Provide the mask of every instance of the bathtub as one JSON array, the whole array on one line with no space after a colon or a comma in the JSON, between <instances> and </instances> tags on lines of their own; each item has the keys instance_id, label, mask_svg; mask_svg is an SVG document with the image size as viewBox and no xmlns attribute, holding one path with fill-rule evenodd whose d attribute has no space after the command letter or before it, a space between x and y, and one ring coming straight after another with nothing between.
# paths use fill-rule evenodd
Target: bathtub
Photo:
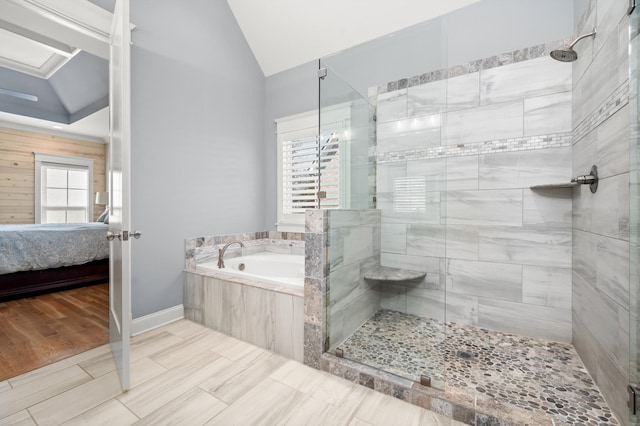
<instances>
[{"instance_id":1,"label":"bathtub","mask_svg":"<svg viewBox=\"0 0 640 426\"><path fill-rule=\"evenodd\" d=\"M215 272L227 275L231 275L253 279L263 282L280 285L286 285L292 287L304 288L305 264L305 258L301 255L295 255L264 252L261 253L231 258L224 258L225 268L219 269L216 261L198 264L196 269Z\"/></svg>"}]
</instances>

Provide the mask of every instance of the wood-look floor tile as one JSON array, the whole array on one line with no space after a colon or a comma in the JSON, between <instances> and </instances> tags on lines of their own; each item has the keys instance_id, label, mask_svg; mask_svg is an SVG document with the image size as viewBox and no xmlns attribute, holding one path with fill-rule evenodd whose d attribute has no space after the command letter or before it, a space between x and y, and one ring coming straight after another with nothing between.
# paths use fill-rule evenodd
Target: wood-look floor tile
<instances>
[{"instance_id":1,"label":"wood-look floor tile","mask_svg":"<svg viewBox=\"0 0 640 426\"><path fill-rule=\"evenodd\" d=\"M321 382L325 380L328 374L304 365L296 361L290 360L283 365L270 375L271 378L300 391L304 393L307 393L315 389Z\"/></svg>"},{"instance_id":2,"label":"wood-look floor tile","mask_svg":"<svg viewBox=\"0 0 640 426\"><path fill-rule=\"evenodd\" d=\"M374 425L384 426L391 424L400 424L410 426L432 425L433 426L451 426L452 419L423 409L419 407L386 395L375 392L364 399L355 416Z\"/></svg>"},{"instance_id":3,"label":"wood-look floor tile","mask_svg":"<svg viewBox=\"0 0 640 426\"><path fill-rule=\"evenodd\" d=\"M161 374L131 389L126 393L121 395L117 398L135 414L140 417L146 416L162 407L189 390L195 387L213 375L219 374L230 366L230 361L211 352L207 351L191 359L189 363Z\"/></svg>"},{"instance_id":4,"label":"wood-look floor tile","mask_svg":"<svg viewBox=\"0 0 640 426\"><path fill-rule=\"evenodd\" d=\"M349 424L349 426L374 426L373 424L366 422L356 417L355 416Z\"/></svg>"},{"instance_id":5,"label":"wood-look floor tile","mask_svg":"<svg viewBox=\"0 0 640 426\"><path fill-rule=\"evenodd\" d=\"M79 415L64 423L63 426L102 425L106 426L111 425L125 426L135 424L139 419L135 415L116 399L111 399L106 402L95 407Z\"/></svg>"},{"instance_id":6,"label":"wood-look floor tile","mask_svg":"<svg viewBox=\"0 0 640 426\"><path fill-rule=\"evenodd\" d=\"M66 423L72 425L88 424L125 425L139 422L143 424L274 425L326 425L373 426L390 424L460 426L458 422L320 371L315 370L258 347L184 321L180 321L134 338L136 355L131 364L132 388L126 393L121 393L117 374L108 360L111 355L108 346L74 358L78 364L68 365L67 360L0 383L0 424L34 424L44 425Z\"/></svg>"},{"instance_id":7,"label":"wood-look floor tile","mask_svg":"<svg viewBox=\"0 0 640 426\"><path fill-rule=\"evenodd\" d=\"M138 424L151 426L164 425L203 425L227 407L227 404L219 400L212 395L198 388L193 388L142 419Z\"/></svg>"},{"instance_id":8,"label":"wood-look floor tile","mask_svg":"<svg viewBox=\"0 0 640 426\"><path fill-rule=\"evenodd\" d=\"M331 375L326 375L325 379L316 386L309 394L314 397L341 408L354 415L360 407L364 399L376 393L372 390L358 385L341 378Z\"/></svg>"},{"instance_id":9,"label":"wood-look floor tile","mask_svg":"<svg viewBox=\"0 0 640 426\"><path fill-rule=\"evenodd\" d=\"M312 397L307 397L289 411L278 423L280 425L299 426L297 425L320 426L330 425L335 426L348 426L352 418L352 414L340 408L319 399Z\"/></svg>"},{"instance_id":10,"label":"wood-look floor tile","mask_svg":"<svg viewBox=\"0 0 640 426\"><path fill-rule=\"evenodd\" d=\"M105 344L82 353L48 365L10 379L8 380L14 388L24 386L34 382L37 382L54 372L70 367L85 361L111 352L110 344Z\"/></svg>"},{"instance_id":11,"label":"wood-look floor tile","mask_svg":"<svg viewBox=\"0 0 640 426\"><path fill-rule=\"evenodd\" d=\"M215 348L211 349L216 353L228 359L235 361L245 357L247 354L255 352L258 347L249 343L227 336L227 338L220 344Z\"/></svg>"},{"instance_id":12,"label":"wood-look floor tile","mask_svg":"<svg viewBox=\"0 0 640 426\"><path fill-rule=\"evenodd\" d=\"M150 356L176 344L179 344L185 340L166 331L162 331L148 335L141 335L136 337L131 340L131 360L133 361Z\"/></svg>"},{"instance_id":13,"label":"wood-look floor tile","mask_svg":"<svg viewBox=\"0 0 640 426\"><path fill-rule=\"evenodd\" d=\"M27 410L22 410L10 416L0 419L0 426L35 426L36 424L30 415Z\"/></svg>"},{"instance_id":14,"label":"wood-look floor tile","mask_svg":"<svg viewBox=\"0 0 640 426\"><path fill-rule=\"evenodd\" d=\"M286 358L269 352L263 352L259 357L255 359L249 364L245 366L235 363L220 374L218 374L201 383L200 387L209 392L226 403L230 404L250 390L256 385L270 375L273 371L286 362Z\"/></svg>"},{"instance_id":15,"label":"wood-look floor tile","mask_svg":"<svg viewBox=\"0 0 640 426\"><path fill-rule=\"evenodd\" d=\"M69 367L55 371L43 376L38 380L3 392L1 393L2 402L0 405L0 419L8 416L25 409L75 387L91 381L91 377L84 371L76 365Z\"/></svg>"},{"instance_id":16,"label":"wood-look floor tile","mask_svg":"<svg viewBox=\"0 0 640 426\"><path fill-rule=\"evenodd\" d=\"M289 412L298 403L303 400L304 394L298 391L272 379L267 378L256 386L207 423L207 426L219 425L223 426L238 425L261 425L270 426L278 424Z\"/></svg>"},{"instance_id":17,"label":"wood-look floor tile","mask_svg":"<svg viewBox=\"0 0 640 426\"><path fill-rule=\"evenodd\" d=\"M108 373L116 370L115 360L111 351L105 353L79 363L78 365L94 378L102 376Z\"/></svg>"},{"instance_id":18,"label":"wood-look floor tile","mask_svg":"<svg viewBox=\"0 0 640 426\"><path fill-rule=\"evenodd\" d=\"M188 338L203 331L207 331L211 332L212 330L202 325L188 320L183 319L166 325L162 327L163 331L168 332L182 338Z\"/></svg>"},{"instance_id":19,"label":"wood-look floor tile","mask_svg":"<svg viewBox=\"0 0 640 426\"><path fill-rule=\"evenodd\" d=\"M187 362L191 358L205 351L211 350L221 343L228 337L222 334L205 330L191 337L185 339L181 342L165 349L161 352L152 355L149 357L159 364L169 369L177 367Z\"/></svg>"},{"instance_id":20,"label":"wood-look floor tile","mask_svg":"<svg viewBox=\"0 0 640 426\"><path fill-rule=\"evenodd\" d=\"M29 408L29 412L39 425L43 426L50 425L58 425L79 415L121 394L121 387L117 371L105 375L59 394Z\"/></svg>"},{"instance_id":21,"label":"wood-look floor tile","mask_svg":"<svg viewBox=\"0 0 640 426\"><path fill-rule=\"evenodd\" d=\"M167 371L167 369L149 358L143 358L131 363L131 371L130 369L131 377L131 387L136 387L147 381L160 375Z\"/></svg>"}]
</instances>

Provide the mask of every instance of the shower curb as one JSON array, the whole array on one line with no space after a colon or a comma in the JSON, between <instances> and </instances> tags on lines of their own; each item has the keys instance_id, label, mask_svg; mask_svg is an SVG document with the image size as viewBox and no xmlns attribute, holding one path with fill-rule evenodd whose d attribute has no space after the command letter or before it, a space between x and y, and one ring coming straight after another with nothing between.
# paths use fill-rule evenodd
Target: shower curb
<instances>
[{"instance_id":1,"label":"shower curb","mask_svg":"<svg viewBox=\"0 0 640 426\"><path fill-rule=\"evenodd\" d=\"M479 395L474 396L463 392L453 393L451 389L443 391L423 386L416 382L346 359L337 357L328 353L323 353L320 360L320 369L334 375L352 382L432 411L468 425L481 426L536 426L553 425L553 421L548 417L509 405L501 403L493 399Z\"/></svg>"}]
</instances>

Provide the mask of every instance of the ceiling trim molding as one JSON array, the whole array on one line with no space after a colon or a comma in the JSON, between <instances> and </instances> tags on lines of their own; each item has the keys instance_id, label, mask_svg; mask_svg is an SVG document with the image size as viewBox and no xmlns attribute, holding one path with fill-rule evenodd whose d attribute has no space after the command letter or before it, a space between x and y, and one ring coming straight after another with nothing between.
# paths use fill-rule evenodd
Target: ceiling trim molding
<instances>
[{"instance_id":1,"label":"ceiling trim molding","mask_svg":"<svg viewBox=\"0 0 640 426\"><path fill-rule=\"evenodd\" d=\"M0 0L0 8L3 12L0 27L26 38L31 38L37 33L36 41L72 54L76 49L80 49L107 60L109 56L109 34L112 14L88 1L66 2L55 0Z\"/></svg>"},{"instance_id":2,"label":"ceiling trim molding","mask_svg":"<svg viewBox=\"0 0 640 426\"><path fill-rule=\"evenodd\" d=\"M65 138L74 139L91 142L102 144L106 144L108 142L102 138L80 134L75 134L58 130L18 123L8 121L0 120L0 127L10 129L30 132L40 134L63 137Z\"/></svg>"}]
</instances>

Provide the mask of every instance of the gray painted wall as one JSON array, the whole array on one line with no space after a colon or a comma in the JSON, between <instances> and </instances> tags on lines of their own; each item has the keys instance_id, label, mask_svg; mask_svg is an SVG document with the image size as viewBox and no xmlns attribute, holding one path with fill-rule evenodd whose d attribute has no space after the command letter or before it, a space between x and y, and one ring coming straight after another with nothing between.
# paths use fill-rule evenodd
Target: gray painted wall
<instances>
[{"instance_id":1,"label":"gray painted wall","mask_svg":"<svg viewBox=\"0 0 640 426\"><path fill-rule=\"evenodd\" d=\"M264 183L265 202L264 206L265 230L275 230L275 225L277 218L277 205L276 132L275 119L299 113L310 111L318 108L318 81L317 77L318 61L312 61L297 67L267 77L265 83L264 132L264 164L265 168Z\"/></svg>"},{"instance_id":2,"label":"gray painted wall","mask_svg":"<svg viewBox=\"0 0 640 426\"><path fill-rule=\"evenodd\" d=\"M132 316L136 318L182 303L183 295L184 239L191 236L227 234L261 230L264 223L264 127L265 79L226 2L222 1L191 0L187 9L180 0L137 0L131 3L131 18L137 28L133 34L132 59L132 225L143 231L144 237L132 244Z\"/></svg>"},{"instance_id":3,"label":"gray painted wall","mask_svg":"<svg viewBox=\"0 0 640 426\"><path fill-rule=\"evenodd\" d=\"M485 0L395 34L372 41L340 53L323 58L324 62L366 98L368 87L424 73L519 49L523 46L532 46L550 41L569 37L573 23L573 0Z\"/></svg>"}]
</instances>

